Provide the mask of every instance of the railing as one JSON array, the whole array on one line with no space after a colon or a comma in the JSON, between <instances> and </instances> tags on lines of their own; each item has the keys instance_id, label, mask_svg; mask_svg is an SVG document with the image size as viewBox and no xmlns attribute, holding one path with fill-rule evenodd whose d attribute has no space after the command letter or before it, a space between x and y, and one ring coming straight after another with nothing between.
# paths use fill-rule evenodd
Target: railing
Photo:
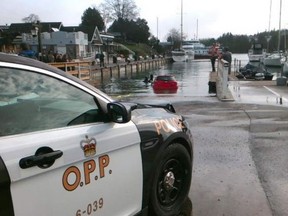
<instances>
[{"instance_id":1,"label":"railing","mask_svg":"<svg viewBox=\"0 0 288 216\"><path fill-rule=\"evenodd\" d=\"M49 64L73 75L83 80L89 80L91 75L91 71L92 63L91 61L80 61L78 62L61 62L49 63Z\"/></svg>"},{"instance_id":2,"label":"railing","mask_svg":"<svg viewBox=\"0 0 288 216\"><path fill-rule=\"evenodd\" d=\"M119 78L120 74L124 73L126 77L128 76L132 76L133 73L135 73L153 70L158 68L163 65L166 64L167 60L163 58L158 58L160 59L155 59L143 60L127 62L122 62L106 64L105 67L100 67L98 64L93 68L92 73L92 77L99 73L101 74L101 79L103 79L105 75L109 74L110 79L111 78L115 76Z\"/></svg>"},{"instance_id":3,"label":"railing","mask_svg":"<svg viewBox=\"0 0 288 216\"><path fill-rule=\"evenodd\" d=\"M98 73L101 77L102 80L106 74L111 78L114 76L120 77L120 73L125 73L125 76L128 76L128 72L132 73L137 72L141 72L156 69L163 65L167 63L168 59L160 58L159 59L139 60L140 61L125 62L105 64L105 66L101 66L90 61L68 62L61 62L49 63L49 64L75 76L83 80L92 80L98 77Z\"/></svg>"}]
</instances>

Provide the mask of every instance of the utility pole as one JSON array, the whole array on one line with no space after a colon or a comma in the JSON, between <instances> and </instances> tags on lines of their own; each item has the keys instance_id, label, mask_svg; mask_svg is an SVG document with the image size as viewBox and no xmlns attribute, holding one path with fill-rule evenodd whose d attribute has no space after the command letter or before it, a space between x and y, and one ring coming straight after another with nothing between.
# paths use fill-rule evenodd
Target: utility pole
<instances>
[{"instance_id":1,"label":"utility pole","mask_svg":"<svg viewBox=\"0 0 288 216\"><path fill-rule=\"evenodd\" d=\"M38 43L38 59L41 60L42 60L42 47L41 32L41 28L42 30L41 26L42 27L39 20L38 20L36 24L33 24L33 26L34 26L37 33Z\"/></svg>"}]
</instances>

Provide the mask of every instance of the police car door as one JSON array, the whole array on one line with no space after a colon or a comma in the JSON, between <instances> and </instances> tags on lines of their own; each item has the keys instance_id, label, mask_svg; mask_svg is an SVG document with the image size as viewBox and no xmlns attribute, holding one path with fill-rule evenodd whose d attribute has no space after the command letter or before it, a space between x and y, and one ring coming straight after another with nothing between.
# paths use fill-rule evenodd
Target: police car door
<instances>
[{"instance_id":1,"label":"police car door","mask_svg":"<svg viewBox=\"0 0 288 216\"><path fill-rule=\"evenodd\" d=\"M5 166L7 170L6 176L1 176L2 180L11 181L9 190L2 185L0 191L2 197L0 207L0 211L10 213L14 211L15 215L27 216L36 215L74 215L78 216L95 215L133 215L141 209L142 187L142 164L139 144L140 138L135 126L131 121L125 124L118 124L104 121L104 116L101 110L99 100L106 101L101 96L95 97L94 93L66 79L46 71L39 73L17 69L0 67L0 77L8 81L0 85L1 92L7 92L5 99L0 100L0 174L5 173ZM6 191L4 201L3 200L3 191ZM9 207L12 201L14 210Z\"/></svg>"}]
</instances>

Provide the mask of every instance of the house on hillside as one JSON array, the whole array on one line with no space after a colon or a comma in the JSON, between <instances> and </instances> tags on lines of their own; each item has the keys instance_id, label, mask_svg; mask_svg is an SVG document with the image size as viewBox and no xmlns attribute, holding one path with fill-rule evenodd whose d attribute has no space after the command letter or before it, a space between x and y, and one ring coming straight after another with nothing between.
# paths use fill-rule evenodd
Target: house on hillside
<instances>
[{"instance_id":1,"label":"house on hillside","mask_svg":"<svg viewBox=\"0 0 288 216\"><path fill-rule=\"evenodd\" d=\"M99 32L97 25L94 29L86 26L73 26L71 27L62 27L61 30L67 32L73 32L80 31L86 33L88 36L88 46L87 50L93 55L102 51L108 53L114 53L117 46L114 43L114 36L111 34L107 33Z\"/></svg>"},{"instance_id":2,"label":"house on hillside","mask_svg":"<svg viewBox=\"0 0 288 216\"><path fill-rule=\"evenodd\" d=\"M20 43L27 43L31 49L38 53L41 51L41 55L45 55L49 52L67 53L72 58L85 58L87 57L94 58L96 53L98 53L102 51L108 53L114 53L118 46L113 43L114 36L107 33L100 33L97 27L93 28L82 26L78 26L64 27L61 22L40 22L36 23L13 23L9 26L6 26L9 36L13 37L12 41L9 45L9 49L7 49L7 45L3 44L0 51L5 52L10 52L12 49L14 53L18 53L20 48Z\"/></svg>"},{"instance_id":3,"label":"house on hillside","mask_svg":"<svg viewBox=\"0 0 288 216\"><path fill-rule=\"evenodd\" d=\"M53 53L66 54L72 59L77 59L81 58L86 55L88 42L87 35L82 32L70 32L57 31L53 32L41 32L41 39L42 55L48 55L48 53ZM38 52L39 42L39 38L34 36L30 33L23 33L21 38L22 42L27 43L30 47L34 51Z\"/></svg>"},{"instance_id":4,"label":"house on hillside","mask_svg":"<svg viewBox=\"0 0 288 216\"><path fill-rule=\"evenodd\" d=\"M20 48L20 44L22 43L26 43L25 39L22 39L22 34L29 34L34 37L37 38L37 31L41 33L42 32L50 32L59 30L61 28L62 24L61 22L43 22L39 23L12 23L9 27L8 25L8 29L6 33L6 37L8 37L13 38L11 42L6 40L6 44L2 45L1 47L1 51L3 52L7 52L12 51L16 53L18 53ZM34 50L38 52L38 49ZM41 36L40 39L41 41Z\"/></svg>"}]
</instances>

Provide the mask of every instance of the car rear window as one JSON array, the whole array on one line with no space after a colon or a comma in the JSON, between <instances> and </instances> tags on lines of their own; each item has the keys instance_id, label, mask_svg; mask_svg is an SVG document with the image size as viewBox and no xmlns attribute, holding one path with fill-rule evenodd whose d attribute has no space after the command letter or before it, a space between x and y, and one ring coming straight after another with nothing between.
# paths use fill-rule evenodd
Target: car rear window
<instances>
[{"instance_id":1,"label":"car rear window","mask_svg":"<svg viewBox=\"0 0 288 216\"><path fill-rule=\"evenodd\" d=\"M158 76L156 79L156 80L161 81L173 81L176 79L172 76Z\"/></svg>"}]
</instances>

